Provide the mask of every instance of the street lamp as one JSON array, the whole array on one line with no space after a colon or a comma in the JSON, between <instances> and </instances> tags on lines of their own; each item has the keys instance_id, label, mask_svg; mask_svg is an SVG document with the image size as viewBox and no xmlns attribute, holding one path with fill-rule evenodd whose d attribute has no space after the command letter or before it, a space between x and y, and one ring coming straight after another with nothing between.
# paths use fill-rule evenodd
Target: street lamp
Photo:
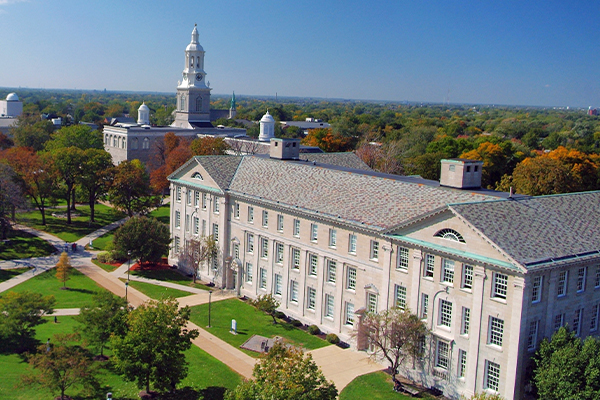
<instances>
[{"instance_id":1,"label":"street lamp","mask_svg":"<svg viewBox=\"0 0 600 400\"><path fill-rule=\"evenodd\" d=\"M211 328L211 300L212 290L209 290L209 295L208 312L208 328Z\"/></svg>"},{"instance_id":2,"label":"street lamp","mask_svg":"<svg viewBox=\"0 0 600 400\"><path fill-rule=\"evenodd\" d=\"M126 302L128 302L128 288L129 282L127 281L125 282L126 294Z\"/></svg>"},{"instance_id":3,"label":"street lamp","mask_svg":"<svg viewBox=\"0 0 600 400\"><path fill-rule=\"evenodd\" d=\"M130 278L130 263L131 255L131 251L128 251L128 268L127 273L128 271L128 277L127 279L129 282Z\"/></svg>"}]
</instances>

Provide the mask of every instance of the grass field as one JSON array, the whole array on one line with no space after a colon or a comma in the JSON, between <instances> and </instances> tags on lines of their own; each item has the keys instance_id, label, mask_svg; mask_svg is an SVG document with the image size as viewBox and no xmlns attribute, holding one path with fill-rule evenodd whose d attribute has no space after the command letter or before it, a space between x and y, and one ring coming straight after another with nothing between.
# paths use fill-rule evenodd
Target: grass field
<instances>
[{"instance_id":1,"label":"grass field","mask_svg":"<svg viewBox=\"0 0 600 400\"><path fill-rule=\"evenodd\" d=\"M117 266L109 264L105 264L100 262L95 259L92 259L92 263L100 267L106 271L108 272L112 272L118 268L120 267L118 266Z\"/></svg>"},{"instance_id":2,"label":"grass field","mask_svg":"<svg viewBox=\"0 0 600 400\"><path fill-rule=\"evenodd\" d=\"M56 304L55 308L79 308L90 304L95 293L104 289L99 286L92 280L73 268L70 278L66 283L68 290L60 290L63 285L55 276L55 269L51 269L20 284L9 290L19 292L28 291L40 293L47 295L54 295L56 299Z\"/></svg>"},{"instance_id":3,"label":"grass field","mask_svg":"<svg viewBox=\"0 0 600 400\"><path fill-rule=\"evenodd\" d=\"M206 328L209 332L237 348L238 348L253 335L257 334L266 337L280 336L297 346L310 350L320 348L330 344L326 341L294 327L290 324L279 320L277 324L273 324L271 317L238 299L230 299L211 303L211 328ZM192 311L190 320L199 326L206 327L208 322L208 304L191 307ZM237 321L237 336L229 333L232 318ZM259 357L258 353L240 349L253 357Z\"/></svg>"},{"instance_id":4,"label":"grass field","mask_svg":"<svg viewBox=\"0 0 600 400\"><path fill-rule=\"evenodd\" d=\"M379 371L360 376L356 378L347 386L342 390L339 396L339 400L360 400L364 399L377 400L408 400L413 398L409 395L405 395L394 391L391 376L383 372ZM419 397L426 399L434 399L437 398L427 393L421 393Z\"/></svg>"},{"instance_id":5,"label":"grass field","mask_svg":"<svg viewBox=\"0 0 600 400\"><path fill-rule=\"evenodd\" d=\"M129 285L143 293L153 299L159 300L167 297L171 297L176 298L188 296L194 294L192 293L183 291L175 289L163 287L143 282L139 282L130 280ZM119 279L125 283L126 279Z\"/></svg>"},{"instance_id":6,"label":"grass field","mask_svg":"<svg viewBox=\"0 0 600 400\"><path fill-rule=\"evenodd\" d=\"M174 283L189 286L195 288L206 290L210 290L214 288L212 288L200 283L193 283L193 279L183 275L177 271L168 269L162 270L139 270L131 271L132 274L150 279L154 279L162 281Z\"/></svg>"},{"instance_id":7,"label":"grass field","mask_svg":"<svg viewBox=\"0 0 600 400\"><path fill-rule=\"evenodd\" d=\"M51 244L40 238L23 231L15 230L10 230L8 233L8 241L0 241L0 260L8 260L35 257L41 257L53 254L56 250Z\"/></svg>"},{"instance_id":8,"label":"grass field","mask_svg":"<svg viewBox=\"0 0 600 400\"><path fill-rule=\"evenodd\" d=\"M32 269L29 267L22 267L24 268L19 268L3 270L0 270L0 282L3 282L28 271Z\"/></svg>"},{"instance_id":9,"label":"grass field","mask_svg":"<svg viewBox=\"0 0 600 400\"><path fill-rule=\"evenodd\" d=\"M96 204L95 209L95 222L90 224L89 217L90 213L89 206L85 205L77 205L77 209L78 217L72 218L72 223L69 227L66 222L66 218L57 218L50 215L53 213L59 213L63 214L66 212L65 208L52 208L46 210L46 226L42 225L42 219L39 211L35 211L17 214L17 219L19 223L47 232L56 236L67 242L73 242L102 227L123 218L124 214L116 211L111 208L101 204Z\"/></svg>"},{"instance_id":10,"label":"grass field","mask_svg":"<svg viewBox=\"0 0 600 400\"><path fill-rule=\"evenodd\" d=\"M233 388L241 382L241 377L222 363L195 346L184 353L189 363L189 374L178 387L182 388L187 386L194 389L187 397L181 396L177 398L185 399L203 399L221 400L226 388ZM39 388L18 386L22 375L28 372L27 365L19 356L13 354L9 355L0 355L0 399L9 400L52 399L50 393ZM139 399L137 395L139 390L134 383L126 382L119 376L105 367L99 376L102 386L102 391L97 396L87 397L77 396L79 388L67 390L67 394L78 400L105 398L107 392L112 392L114 399L132 400ZM48 322L37 327L36 337L43 343L55 333L70 333L77 324L72 317L59 317L59 323L55 325L49 317ZM106 354L111 354L109 349Z\"/></svg>"}]
</instances>

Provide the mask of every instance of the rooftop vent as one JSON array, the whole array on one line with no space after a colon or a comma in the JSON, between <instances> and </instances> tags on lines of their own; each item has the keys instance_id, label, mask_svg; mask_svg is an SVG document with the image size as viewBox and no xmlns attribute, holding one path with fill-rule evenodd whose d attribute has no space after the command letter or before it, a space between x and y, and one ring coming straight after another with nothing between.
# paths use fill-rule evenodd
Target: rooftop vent
<instances>
[{"instance_id":1,"label":"rooftop vent","mask_svg":"<svg viewBox=\"0 0 600 400\"><path fill-rule=\"evenodd\" d=\"M272 138L270 142L270 158L285 160L298 160L299 158L300 140L298 139L276 138Z\"/></svg>"},{"instance_id":2,"label":"rooftop vent","mask_svg":"<svg viewBox=\"0 0 600 400\"><path fill-rule=\"evenodd\" d=\"M456 158L457 159L445 159L441 160L441 170L440 185L445 186L462 189L469 189L480 188L481 184L483 163L482 161Z\"/></svg>"}]
</instances>

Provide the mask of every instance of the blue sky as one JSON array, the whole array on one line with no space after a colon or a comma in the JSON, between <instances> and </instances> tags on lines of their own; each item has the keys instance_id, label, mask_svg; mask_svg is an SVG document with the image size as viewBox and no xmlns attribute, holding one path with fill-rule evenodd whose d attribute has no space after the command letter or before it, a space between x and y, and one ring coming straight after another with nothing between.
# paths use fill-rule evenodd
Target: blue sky
<instances>
[{"instance_id":1,"label":"blue sky","mask_svg":"<svg viewBox=\"0 0 600 400\"><path fill-rule=\"evenodd\" d=\"M200 42L206 51L205 68L214 94L268 95L410 101L524 105L600 107L600 1L512 1L480 0L476 1L398 0L379 1L331 0L312 1L186 0L111 1L81 0L0 0L0 86L11 87L96 89L173 92L184 67L184 49L189 42L194 23L198 24Z\"/></svg>"}]
</instances>

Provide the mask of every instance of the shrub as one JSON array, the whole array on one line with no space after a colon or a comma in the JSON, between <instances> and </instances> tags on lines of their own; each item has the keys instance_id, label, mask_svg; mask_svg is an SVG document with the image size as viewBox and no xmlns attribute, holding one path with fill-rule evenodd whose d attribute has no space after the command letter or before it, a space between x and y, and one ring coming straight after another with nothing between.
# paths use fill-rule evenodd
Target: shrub
<instances>
[{"instance_id":1,"label":"shrub","mask_svg":"<svg viewBox=\"0 0 600 400\"><path fill-rule=\"evenodd\" d=\"M291 323L294 327L300 327L304 324L301 321L297 320L292 320Z\"/></svg>"},{"instance_id":2,"label":"shrub","mask_svg":"<svg viewBox=\"0 0 600 400\"><path fill-rule=\"evenodd\" d=\"M336 334L332 333L331 333L326 335L326 339L329 343L334 344L338 344L340 341L339 337Z\"/></svg>"},{"instance_id":3,"label":"shrub","mask_svg":"<svg viewBox=\"0 0 600 400\"><path fill-rule=\"evenodd\" d=\"M98 262L106 264L109 264L114 262L114 260L111 253L106 251L105 252L101 252L97 254L97 258Z\"/></svg>"},{"instance_id":4,"label":"shrub","mask_svg":"<svg viewBox=\"0 0 600 400\"><path fill-rule=\"evenodd\" d=\"M278 311L275 313L275 317L281 319L285 319L286 317L285 313L281 312L282 311Z\"/></svg>"},{"instance_id":5,"label":"shrub","mask_svg":"<svg viewBox=\"0 0 600 400\"><path fill-rule=\"evenodd\" d=\"M312 335L318 335L320 332L320 330L318 326L314 325L310 325L308 328L308 332Z\"/></svg>"}]
</instances>

